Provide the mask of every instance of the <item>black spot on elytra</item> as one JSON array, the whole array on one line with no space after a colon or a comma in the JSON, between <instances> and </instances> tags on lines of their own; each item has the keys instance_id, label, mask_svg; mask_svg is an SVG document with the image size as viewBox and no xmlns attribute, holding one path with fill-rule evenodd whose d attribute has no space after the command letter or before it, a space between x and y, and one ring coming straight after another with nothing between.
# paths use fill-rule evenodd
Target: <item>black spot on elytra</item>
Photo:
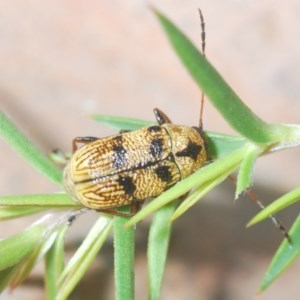
<instances>
[{"instance_id":1,"label":"black spot on elytra","mask_svg":"<svg viewBox=\"0 0 300 300\"><path fill-rule=\"evenodd\" d=\"M157 125L153 125L155 126L149 126L147 129L150 133L155 132L160 132L161 131L161 127Z\"/></svg>"},{"instance_id":2,"label":"black spot on elytra","mask_svg":"<svg viewBox=\"0 0 300 300\"><path fill-rule=\"evenodd\" d=\"M198 155L200 152L202 148L202 146L194 143L190 141L189 142L186 148L181 151L177 152L175 155L178 157L189 157L193 159L194 160L196 160Z\"/></svg>"},{"instance_id":3,"label":"black spot on elytra","mask_svg":"<svg viewBox=\"0 0 300 300\"><path fill-rule=\"evenodd\" d=\"M168 166L159 166L155 168L155 172L156 174L162 181L167 182L171 181L172 177L172 175L170 171Z\"/></svg>"},{"instance_id":4,"label":"black spot on elytra","mask_svg":"<svg viewBox=\"0 0 300 300\"><path fill-rule=\"evenodd\" d=\"M155 139L153 139L150 144L149 151L150 155L155 158L160 158L163 151L163 140L159 138Z\"/></svg>"},{"instance_id":5,"label":"black spot on elytra","mask_svg":"<svg viewBox=\"0 0 300 300\"><path fill-rule=\"evenodd\" d=\"M118 181L118 183L122 186L124 190L127 195L133 195L134 191L135 191L136 187L134 183L132 178L128 176L119 176Z\"/></svg>"},{"instance_id":6,"label":"black spot on elytra","mask_svg":"<svg viewBox=\"0 0 300 300\"><path fill-rule=\"evenodd\" d=\"M123 141L123 136L119 134L120 135L117 135L112 139L116 142L114 143L121 144Z\"/></svg>"},{"instance_id":7,"label":"black spot on elytra","mask_svg":"<svg viewBox=\"0 0 300 300\"><path fill-rule=\"evenodd\" d=\"M116 144L116 145L113 146L113 151L112 155L113 167L117 169L123 166L126 162L126 154L127 150L121 145Z\"/></svg>"}]
</instances>

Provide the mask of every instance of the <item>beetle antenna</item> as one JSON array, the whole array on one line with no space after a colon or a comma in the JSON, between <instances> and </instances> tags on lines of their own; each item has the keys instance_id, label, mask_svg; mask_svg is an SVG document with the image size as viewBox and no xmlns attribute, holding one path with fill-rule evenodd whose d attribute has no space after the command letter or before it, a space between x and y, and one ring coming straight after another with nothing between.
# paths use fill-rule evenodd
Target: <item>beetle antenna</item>
<instances>
[{"instance_id":1,"label":"beetle antenna","mask_svg":"<svg viewBox=\"0 0 300 300\"><path fill-rule=\"evenodd\" d=\"M269 215L269 217L275 226L276 227L281 231L286 239L287 239L288 243L292 245L292 240L286 229L278 219L277 217L273 215ZM260 208L261 210L265 208L265 206L255 193L249 189L245 189L245 192L251 199L255 201ZM236 181L233 176L229 176L229 178L235 185L236 183Z\"/></svg>"},{"instance_id":2,"label":"beetle antenna","mask_svg":"<svg viewBox=\"0 0 300 300\"><path fill-rule=\"evenodd\" d=\"M206 39L205 25L204 18L202 12L200 8L198 8L199 15L200 17L201 35L201 40L202 42L201 47L201 51L204 57L207 55L205 55ZM200 111L199 127L202 131L203 127L203 120L204 102L204 94L202 90L201 94Z\"/></svg>"}]
</instances>

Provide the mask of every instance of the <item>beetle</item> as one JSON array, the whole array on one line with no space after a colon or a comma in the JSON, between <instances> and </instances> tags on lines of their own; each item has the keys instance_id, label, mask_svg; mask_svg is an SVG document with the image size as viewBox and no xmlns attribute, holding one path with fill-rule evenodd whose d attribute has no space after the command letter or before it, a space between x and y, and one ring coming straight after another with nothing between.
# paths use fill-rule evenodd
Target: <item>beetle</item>
<instances>
[{"instance_id":1,"label":"beetle","mask_svg":"<svg viewBox=\"0 0 300 300\"><path fill-rule=\"evenodd\" d=\"M125 215L115 210L119 207L129 205L132 210L127 215L133 215L146 198L156 197L204 165L208 160L208 151L202 127L191 127L172 124L169 118L159 109L154 109L155 116L158 124L131 131L124 132L104 138L88 137L78 137L73 140L73 149L74 153L65 167L63 175L63 184L66 191L73 199L82 203L85 207L117 215ZM79 143L83 143L82 147L78 148Z\"/></svg>"}]
</instances>

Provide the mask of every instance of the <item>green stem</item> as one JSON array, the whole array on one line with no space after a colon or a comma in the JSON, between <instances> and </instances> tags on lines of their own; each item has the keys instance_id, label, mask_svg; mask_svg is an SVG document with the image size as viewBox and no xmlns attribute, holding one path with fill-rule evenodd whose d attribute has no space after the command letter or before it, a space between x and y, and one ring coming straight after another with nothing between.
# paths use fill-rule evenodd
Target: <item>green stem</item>
<instances>
[{"instance_id":1,"label":"green stem","mask_svg":"<svg viewBox=\"0 0 300 300\"><path fill-rule=\"evenodd\" d=\"M125 217L115 217L114 222L114 261L115 283L115 294L116 300L134 300L134 257L135 235L133 226L126 229L124 229L124 225L129 219Z\"/></svg>"}]
</instances>

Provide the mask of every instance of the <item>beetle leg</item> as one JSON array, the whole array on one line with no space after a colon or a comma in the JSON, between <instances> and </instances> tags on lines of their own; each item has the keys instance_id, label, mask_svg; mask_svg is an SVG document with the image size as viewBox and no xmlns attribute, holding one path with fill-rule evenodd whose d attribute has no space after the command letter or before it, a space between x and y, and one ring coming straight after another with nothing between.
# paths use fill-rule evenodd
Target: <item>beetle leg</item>
<instances>
[{"instance_id":1,"label":"beetle leg","mask_svg":"<svg viewBox=\"0 0 300 300\"><path fill-rule=\"evenodd\" d=\"M120 134L132 131L130 130L125 130L123 129L119 131Z\"/></svg>"},{"instance_id":2,"label":"beetle leg","mask_svg":"<svg viewBox=\"0 0 300 300\"><path fill-rule=\"evenodd\" d=\"M73 139L72 145L73 153L78 149L78 145L76 145L80 143L83 144L88 144L95 141L99 139L100 138L89 136L85 136L87 137L77 137Z\"/></svg>"},{"instance_id":3,"label":"beetle leg","mask_svg":"<svg viewBox=\"0 0 300 300\"><path fill-rule=\"evenodd\" d=\"M155 108L154 111L155 116L157 121L159 125L161 125L165 123L172 123L168 116L160 110L157 108Z\"/></svg>"},{"instance_id":4,"label":"beetle leg","mask_svg":"<svg viewBox=\"0 0 300 300\"><path fill-rule=\"evenodd\" d=\"M130 205L130 212L120 212L115 209L97 209L98 212L101 212L116 216L126 217L130 217L136 214L140 209L143 204L144 201L133 201Z\"/></svg>"}]
</instances>

